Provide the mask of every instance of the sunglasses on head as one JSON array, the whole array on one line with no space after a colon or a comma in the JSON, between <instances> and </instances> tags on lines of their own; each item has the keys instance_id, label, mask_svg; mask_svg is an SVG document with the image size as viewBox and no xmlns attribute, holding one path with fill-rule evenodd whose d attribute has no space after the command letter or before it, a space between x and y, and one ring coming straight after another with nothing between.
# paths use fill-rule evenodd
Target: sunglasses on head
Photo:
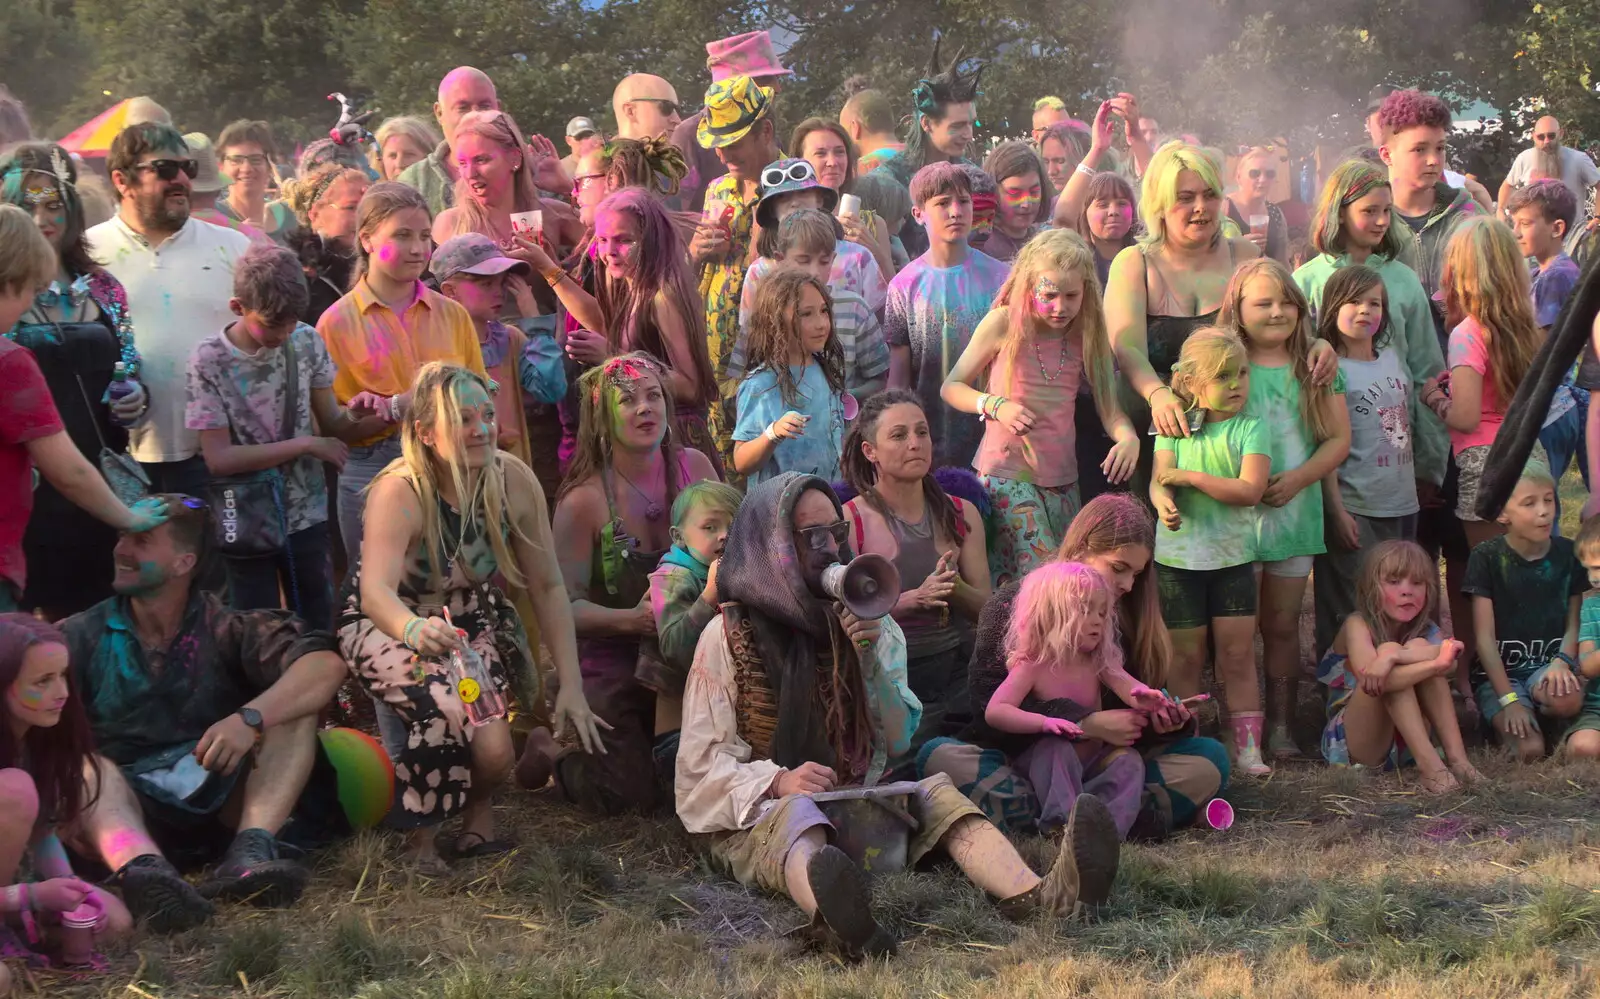
<instances>
[{"instance_id":1,"label":"sunglasses on head","mask_svg":"<svg viewBox=\"0 0 1600 999\"><path fill-rule=\"evenodd\" d=\"M763 188L779 186L786 181L797 183L815 179L815 170L808 161L801 160L793 163L786 167L770 167L763 171L761 178Z\"/></svg>"},{"instance_id":2,"label":"sunglasses on head","mask_svg":"<svg viewBox=\"0 0 1600 999\"><path fill-rule=\"evenodd\" d=\"M831 524L799 529L795 532L805 541L803 547L813 552L821 552L827 549L830 536L836 546L843 546L849 539L849 524L845 521L841 520Z\"/></svg>"},{"instance_id":3,"label":"sunglasses on head","mask_svg":"<svg viewBox=\"0 0 1600 999\"><path fill-rule=\"evenodd\" d=\"M1277 171L1273 169L1252 168L1247 171L1247 176L1252 180L1262 179L1263 175L1266 179L1271 180L1275 179L1277 175Z\"/></svg>"},{"instance_id":4,"label":"sunglasses on head","mask_svg":"<svg viewBox=\"0 0 1600 999\"><path fill-rule=\"evenodd\" d=\"M176 179L180 171L192 179L198 174L198 162L192 158L179 160L173 159L162 159L154 160L148 163L138 164L132 168L135 172L150 171L155 173L160 180L169 182Z\"/></svg>"}]
</instances>

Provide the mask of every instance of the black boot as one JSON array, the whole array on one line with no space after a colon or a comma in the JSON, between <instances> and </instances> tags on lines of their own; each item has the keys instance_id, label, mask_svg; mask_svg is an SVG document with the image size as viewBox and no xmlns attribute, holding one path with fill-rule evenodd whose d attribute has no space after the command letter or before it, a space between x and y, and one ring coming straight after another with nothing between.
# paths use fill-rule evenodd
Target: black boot
<instances>
[{"instance_id":1,"label":"black boot","mask_svg":"<svg viewBox=\"0 0 1600 999\"><path fill-rule=\"evenodd\" d=\"M290 906L300 897L309 879L309 872L301 863L280 858L277 841L273 835L261 828L239 830L221 862L200 889L206 897L248 902L257 907L278 908Z\"/></svg>"},{"instance_id":2,"label":"black boot","mask_svg":"<svg viewBox=\"0 0 1600 999\"><path fill-rule=\"evenodd\" d=\"M844 853L835 846L824 847L811 858L807 870L808 883L817 902L817 916L848 958L893 956L897 950L897 944L877 923L871 910L870 894L865 873Z\"/></svg>"},{"instance_id":3,"label":"black boot","mask_svg":"<svg viewBox=\"0 0 1600 999\"><path fill-rule=\"evenodd\" d=\"M136 857L121 868L114 876L114 881L121 889L125 903L134 919L145 922L151 930L160 933L172 933L192 929L207 922L214 913L214 907L162 856L151 854Z\"/></svg>"}]
</instances>

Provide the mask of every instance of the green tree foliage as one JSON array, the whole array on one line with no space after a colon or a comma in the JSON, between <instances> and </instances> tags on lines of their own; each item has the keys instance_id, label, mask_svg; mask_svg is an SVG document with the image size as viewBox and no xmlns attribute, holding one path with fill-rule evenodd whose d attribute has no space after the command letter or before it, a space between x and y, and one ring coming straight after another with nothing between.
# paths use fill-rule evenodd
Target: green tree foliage
<instances>
[{"instance_id":1,"label":"green tree foliage","mask_svg":"<svg viewBox=\"0 0 1600 999\"><path fill-rule=\"evenodd\" d=\"M87 61L83 39L70 2L63 0L5 0L0 6L0 81L28 106L35 131L42 133L50 132L77 92Z\"/></svg>"},{"instance_id":2,"label":"green tree foliage","mask_svg":"<svg viewBox=\"0 0 1600 999\"><path fill-rule=\"evenodd\" d=\"M1540 92L1549 111L1564 122L1569 142L1581 138L1592 142L1600 138L1600 96L1596 89L1600 82L1596 61L1600 56L1600 3L1595 0L1544 0L1533 5L1518 37L1520 45L1515 57L1528 76L1543 82Z\"/></svg>"}]
</instances>

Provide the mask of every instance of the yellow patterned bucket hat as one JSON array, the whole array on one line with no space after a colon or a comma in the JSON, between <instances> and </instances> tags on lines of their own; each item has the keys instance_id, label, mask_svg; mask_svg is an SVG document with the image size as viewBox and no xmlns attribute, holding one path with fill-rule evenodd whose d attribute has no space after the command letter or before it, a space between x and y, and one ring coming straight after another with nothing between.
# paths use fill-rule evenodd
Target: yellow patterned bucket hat
<instances>
[{"instance_id":1,"label":"yellow patterned bucket hat","mask_svg":"<svg viewBox=\"0 0 1600 999\"><path fill-rule=\"evenodd\" d=\"M701 148L712 149L729 146L743 138L755 124L770 112L774 93L771 88L757 85L749 76L739 75L715 83L707 90L705 98L706 110L697 128L697 138Z\"/></svg>"}]
</instances>

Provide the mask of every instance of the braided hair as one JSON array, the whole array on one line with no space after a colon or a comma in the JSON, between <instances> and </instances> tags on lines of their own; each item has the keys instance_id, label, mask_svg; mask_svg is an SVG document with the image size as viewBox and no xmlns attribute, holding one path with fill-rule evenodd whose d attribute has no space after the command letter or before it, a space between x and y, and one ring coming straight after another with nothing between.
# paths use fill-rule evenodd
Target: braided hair
<instances>
[{"instance_id":1,"label":"braided hair","mask_svg":"<svg viewBox=\"0 0 1600 999\"><path fill-rule=\"evenodd\" d=\"M864 445L876 442L878 424L884 412L892 406L907 404L922 410L921 398L907 389L892 388L876 393L863 403L844 440L841 469L846 482L875 510L888 521L891 514L876 490L877 468L865 455ZM923 494L936 526L936 533L952 541L958 541L962 536L960 518L953 501L937 481L931 466L922 479Z\"/></svg>"}]
</instances>

